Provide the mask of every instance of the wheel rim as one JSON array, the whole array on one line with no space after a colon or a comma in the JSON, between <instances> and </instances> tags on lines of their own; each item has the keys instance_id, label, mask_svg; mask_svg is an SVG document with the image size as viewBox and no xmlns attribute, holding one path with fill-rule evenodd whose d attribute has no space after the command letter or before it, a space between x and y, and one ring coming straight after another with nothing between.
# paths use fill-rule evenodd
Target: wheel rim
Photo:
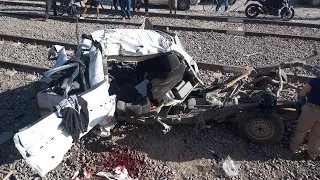
<instances>
[{"instance_id":1,"label":"wheel rim","mask_svg":"<svg viewBox=\"0 0 320 180\"><path fill-rule=\"evenodd\" d=\"M178 1L181 2L179 4L181 9L187 9L187 0L182 0Z\"/></svg>"},{"instance_id":2,"label":"wheel rim","mask_svg":"<svg viewBox=\"0 0 320 180\"><path fill-rule=\"evenodd\" d=\"M292 14L292 11L289 10L284 13L284 18L287 19L291 18Z\"/></svg>"},{"instance_id":3,"label":"wheel rim","mask_svg":"<svg viewBox=\"0 0 320 180\"><path fill-rule=\"evenodd\" d=\"M251 16L255 16L257 13L257 11L255 7L253 6L252 6L248 8L248 15Z\"/></svg>"},{"instance_id":4,"label":"wheel rim","mask_svg":"<svg viewBox=\"0 0 320 180\"><path fill-rule=\"evenodd\" d=\"M256 120L248 124L247 129L248 127L248 131L250 135L250 136L254 137L254 138L262 140L267 139L273 136L274 134L274 128L268 123L264 120L260 119L256 119Z\"/></svg>"}]
</instances>

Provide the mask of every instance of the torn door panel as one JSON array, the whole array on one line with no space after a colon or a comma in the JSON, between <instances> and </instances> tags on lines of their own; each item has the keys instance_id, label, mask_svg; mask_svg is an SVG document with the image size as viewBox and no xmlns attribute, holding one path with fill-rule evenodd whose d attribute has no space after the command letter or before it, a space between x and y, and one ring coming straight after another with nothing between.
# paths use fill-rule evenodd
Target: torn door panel
<instances>
[{"instance_id":1,"label":"torn door panel","mask_svg":"<svg viewBox=\"0 0 320 180\"><path fill-rule=\"evenodd\" d=\"M66 132L61 130L63 127L59 126L63 119L57 117L56 113L52 113L35 124L15 134L14 139L15 146L26 161L30 165L38 172L40 176L44 176L51 170L58 166L62 161L64 156L71 147L72 145L72 137ZM115 112L115 96L109 96L107 92L109 87L107 81L100 82L97 87L89 91L81 96L88 102L89 120L88 131L79 135L80 137L84 136L88 132L95 126L98 124L105 124L106 119L112 117Z\"/></svg>"}]
</instances>

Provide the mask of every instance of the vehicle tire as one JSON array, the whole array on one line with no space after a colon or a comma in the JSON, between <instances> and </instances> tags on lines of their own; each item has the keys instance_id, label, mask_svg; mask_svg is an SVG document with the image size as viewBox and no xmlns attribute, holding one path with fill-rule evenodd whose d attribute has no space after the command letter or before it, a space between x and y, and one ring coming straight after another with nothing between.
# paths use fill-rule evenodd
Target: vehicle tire
<instances>
[{"instance_id":1,"label":"vehicle tire","mask_svg":"<svg viewBox=\"0 0 320 180\"><path fill-rule=\"evenodd\" d=\"M291 7L292 8L288 8L282 9L281 13L281 17L284 21L288 21L292 19L294 16L295 12L293 8Z\"/></svg>"},{"instance_id":2,"label":"vehicle tire","mask_svg":"<svg viewBox=\"0 0 320 180\"><path fill-rule=\"evenodd\" d=\"M245 11L245 15L249 18L253 18L257 17L260 13L259 6L258 4L250 4L246 7Z\"/></svg>"},{"instance_id":3,"label":"vehicle tire","mask_svg":"<svg viewBox=\"0 0 320 180\"><path fill-rule=\"evenodd\" d=\"M177 5L177 10L182 10L183 11L191 9L190 8L190 0L178 0Z\"/></svg>"},{"instance_id":4,"label":"vehicle tire","mask_svg":"<svg viewBox=\"0 0 320 180\"><path fill-rule=\"evenodd\" d=\"M236 1L237 0L229 0L228 4L230 5L234 5Z\"/></svg>"},{"instance_id":5,"label":"vehicle tire","mask_svg":"<svg viewBox=\"0 0 320 180\"><path fill-rule=\"evenodd\" d=\"M65 12L66 14L67 8L66 10L66 6L60 5L58 6L57 7L57 15L62 16Z\"/></svg>"},{"instance_id":6,"label":"vehicle tire","mask_svg":"<svg viewBox=\"0 0 320 180\"><path fill-rule=\"evenodd\" d=\"M284 126L283 122L277 114L273 113L267 115L262 113L261 111L255 111L251 112L247 113L249 114L244 115L244 117L239 120L239 129L241 136L247 139L251 142L257 144L270 144L275 143L281 139L284 133Z\"/></svg>"},{"instance_id":7,"label":"vehicle tire","mask_svg":"<svg viewBox=\"0 0 320 180\"><path fill-rule=\"evenodd\" d=\"M203 5L203 10L206 11L210 11L215 7L214 0L204 0Z\"/></svg>"}]
</instances>

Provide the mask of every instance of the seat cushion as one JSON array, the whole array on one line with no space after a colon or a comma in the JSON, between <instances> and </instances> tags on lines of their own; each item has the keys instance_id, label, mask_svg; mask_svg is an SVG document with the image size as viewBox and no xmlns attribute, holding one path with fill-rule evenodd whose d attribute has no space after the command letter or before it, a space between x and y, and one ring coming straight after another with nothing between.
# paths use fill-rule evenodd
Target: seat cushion
<instances>
[{"instance_id":1,"label":"seat cushion","mask_svg":"<svg viewBox=\"0 0 320 180\"><path fill-rule=\"evenodd\" d=\"M133 117L138 117L151 111L151 105L149 99L145 97L145 98L136 101L132 103L125 103L124 101L118 100L117 103L117 111L118 115L122 116L126 116L130 117L135 116Z\"/></svg>"}]
</instances>

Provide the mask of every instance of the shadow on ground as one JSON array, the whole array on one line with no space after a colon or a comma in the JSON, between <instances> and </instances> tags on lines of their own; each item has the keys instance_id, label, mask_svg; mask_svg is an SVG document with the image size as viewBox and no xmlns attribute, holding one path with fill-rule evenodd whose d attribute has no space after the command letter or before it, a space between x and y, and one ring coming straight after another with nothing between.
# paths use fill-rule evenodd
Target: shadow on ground
<instances>
[{"instance_id":1,"label":"shadow on ground","mask_svg":"<svg viewBox=\"0 0 320 180\"><path fill-rule=\"evenodd\" d=\"M40 116L40 113L36 97L36 94L40 87L40 84L35 82L28 85L19 87L15 89L5 91L0 93L0 105L1 117L0 124L1 124L0 128L0 132L11 132L14 134L18 132L21 129L39 120ZM16 160L22 158L18 151L15 147L12 138L11 139L0 145L0 165L13 163Z\"/></svg>"},{"instance_id":2,"label":"shadow on ground","mask_svg":"<svg viewBox=\"0 0 320 180\"><path fill-rule=\"evenodd\" d=\"M113 136L119 137L115 142L119 144L128 146L136 150L146 153L149 158L162 161L173 162L185 162L203 158L220 160L225 158L229 155L233 159L239 161L245 160L246 161L267 161L274 158L287 159L293 159L293 154L289 151L288 141L293 132L292 125L287 128L283 139L281 142L271 145L257 145L250 143L240 137L236 123L228 123L224 124L212 123L212 129L197 130L191 125L175 125L168 134L163 134L161 125L138 125L120 126L113 134ZM87 149L93 152L99 153L101 149L87 145ZM94 144L99 142L90 142Z\"/></svg>"}]
</instances>

